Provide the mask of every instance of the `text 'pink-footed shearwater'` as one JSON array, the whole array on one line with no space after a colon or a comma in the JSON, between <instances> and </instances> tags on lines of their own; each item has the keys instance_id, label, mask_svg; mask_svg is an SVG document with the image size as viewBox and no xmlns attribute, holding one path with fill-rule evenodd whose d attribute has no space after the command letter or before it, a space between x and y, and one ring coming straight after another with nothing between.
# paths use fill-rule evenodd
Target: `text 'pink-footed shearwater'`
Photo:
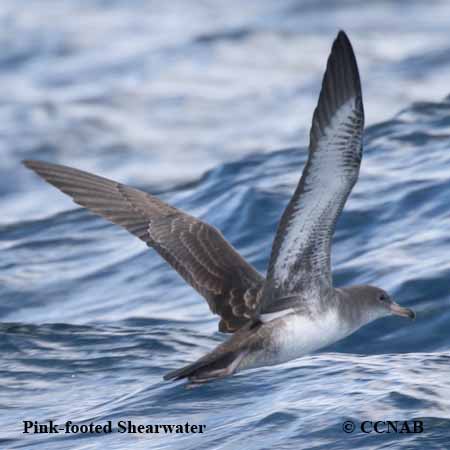
<instances>
[{"instance_id":1,"label":"text 'pink-footed shearwater'","mask_svg":"<svg viewBox=\"0 0 450 450\"><path fill-rule=\"evenodd\" d=\"M24 164L72 198L78 204L123 227L155 249L183 278L206 299L212 312L220 316L219 331L233 334L229 339L195 362L166 374L165 379L187 378L194 383L201 383L252 368L282 363L314 351L342 339L373 320L392 314L414 318L414 312L395 303L383 289L367 285L333 288L330 260L330 247L337 220L358 177L362 154L364 115L360 80L356 60L350 43L345 33L341 31L333 44L327 65L317 106L314 112L310 134L309 155L297 188L282 216L274 239L266 279L262 276L228 243L217 229L165 203L151 195L105 178L64 166L28 160Z\"/></svg>"}]
</instances>

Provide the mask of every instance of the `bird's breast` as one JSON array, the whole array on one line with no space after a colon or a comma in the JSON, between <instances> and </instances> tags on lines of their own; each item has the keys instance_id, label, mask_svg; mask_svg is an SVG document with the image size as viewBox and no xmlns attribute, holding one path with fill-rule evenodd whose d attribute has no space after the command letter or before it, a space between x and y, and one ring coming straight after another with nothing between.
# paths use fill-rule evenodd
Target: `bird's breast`
<instances>
[{"instance_id":1,"label":"bird's breast","mask_svg":"<svg viewBox=\"0 0 450 450\"><path fill-rule=\"evenodd\" d=\"M294 313L279 319L279 324L274 328L274 332L272 336L273 351L276 357L278 363L284 362L315 351L321 348L331 344L343 338L348 335L350 331L343 321L340 319L336 310L331 310L312 316L303 315Z\"/></svg>"}]
</instances>

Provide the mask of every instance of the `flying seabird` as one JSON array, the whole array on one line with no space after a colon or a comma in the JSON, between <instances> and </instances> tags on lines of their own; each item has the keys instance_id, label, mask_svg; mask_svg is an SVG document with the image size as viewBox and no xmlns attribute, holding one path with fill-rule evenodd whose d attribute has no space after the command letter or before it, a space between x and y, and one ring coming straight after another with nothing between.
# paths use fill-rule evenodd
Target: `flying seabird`
<instances>
[{"instance_id":1,"label":"flying seabird","mask_svg":"<svg viewBox=\"0 0 450 450\"><path fill-rule=\"evenodd\" d=\"M69 167L32 160L23 161L25 165L72 198L78 204L121 226L153 248L195 289L206 299L212 312L220 316L219 331L233 334L229 339L195 362L165 375L165 380L187 378L194 383L201 383L252 368L282 363L314 351L342 339L371 321L392 314L414 319L414 312L395 303L385 291L374 286L364 285L337 288L333 287L330 260L330 247L337 220L358 177L362 154L364 115L360 80L356 60L350 43L345 33L340 31L333 45L328 61L317 106L314 112L310 134L309 155L297 188L282 216L275 234L266 279L245 261L216 228L163 202L152 195L114 181Z\"/></svg>"}]
</instances>

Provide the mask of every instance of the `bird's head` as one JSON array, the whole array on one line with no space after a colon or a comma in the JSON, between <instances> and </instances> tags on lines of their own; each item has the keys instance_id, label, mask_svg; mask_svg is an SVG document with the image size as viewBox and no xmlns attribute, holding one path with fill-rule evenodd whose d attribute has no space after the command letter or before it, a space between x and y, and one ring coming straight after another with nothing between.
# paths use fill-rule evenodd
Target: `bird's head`
<instances>
[{"instance_id":1,"label":"bird's head","mask_svg":"<svg viewBox=\"0 0 450 450\"><path fill-rule=\"evenodd\" d=\"M387 292L380 288L368 285L363 285L359 286L353 286L339 290L343 295L344 304L348 306L352 304L357 307L347 309L349 315L358 314L360 322L367 323L382 317L393 315L404 317L414 320L416 316L414 310L401 306L395 302Z\"/></svg>"},{"instance_id":2,"label":"bird's head","mask_svg":"<svg viewBox=\"0 0 450 450\"><path fill-rule=\"evenodd\" d=\"M415 312L411 309L401 306L393 300L389 294L385 291L379 288L373 287L373 297L372 302L374 303L383 310L387 311L387 315L395 315L408 318L414 320L416 316Z\"/></svg>"},{"instance_id":3,"label":"bird's head","mask_svg":"<svg viewBox=\"0 0 450 450\"><path fill-rule=\"evenodd\" d=\"M378 317L393 315L414 319L416 318L415 312L411 309L401 306L393 300L391 296L384 290L374 286L367 285L359 287L361 301L365 304L368 309L373 311Z\"/></svg>"}]
</instances>

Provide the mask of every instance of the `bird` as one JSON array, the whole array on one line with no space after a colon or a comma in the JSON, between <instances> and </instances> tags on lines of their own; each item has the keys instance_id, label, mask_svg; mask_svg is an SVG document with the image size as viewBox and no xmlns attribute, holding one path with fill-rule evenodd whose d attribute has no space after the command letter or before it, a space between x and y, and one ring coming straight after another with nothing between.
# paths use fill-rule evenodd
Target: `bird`
<instances>
[{"instance_id":1,"label":"bird","mask_svg":"<svg viewBox=\"0 0 450 450\"><path fill-rule=\"evenodd\" d=\"M155 250L190 285L206 300L212 313L220 316L218 331L232 335L201 358L164 376L165 380L187 379L189 383L196 385L229 376L245 370L284 363L316 351L342 339L374 320L391 315L415 319L414 311L395 302L385 290L368 284L334 288L330 260L332 238L343 207L359 175L363 146L364 112L360 78L354 51L345 32L340 30L333 43L323 78L317 106L313 114L307 160L295 191L282 215L275 234L265 277L243 258L224 237L218 229L162 201L153 195L96 175L66 166L33 160L25 160L24 165L72 198L74 202L124 228Z\"/></svg>"}]
</instances>

